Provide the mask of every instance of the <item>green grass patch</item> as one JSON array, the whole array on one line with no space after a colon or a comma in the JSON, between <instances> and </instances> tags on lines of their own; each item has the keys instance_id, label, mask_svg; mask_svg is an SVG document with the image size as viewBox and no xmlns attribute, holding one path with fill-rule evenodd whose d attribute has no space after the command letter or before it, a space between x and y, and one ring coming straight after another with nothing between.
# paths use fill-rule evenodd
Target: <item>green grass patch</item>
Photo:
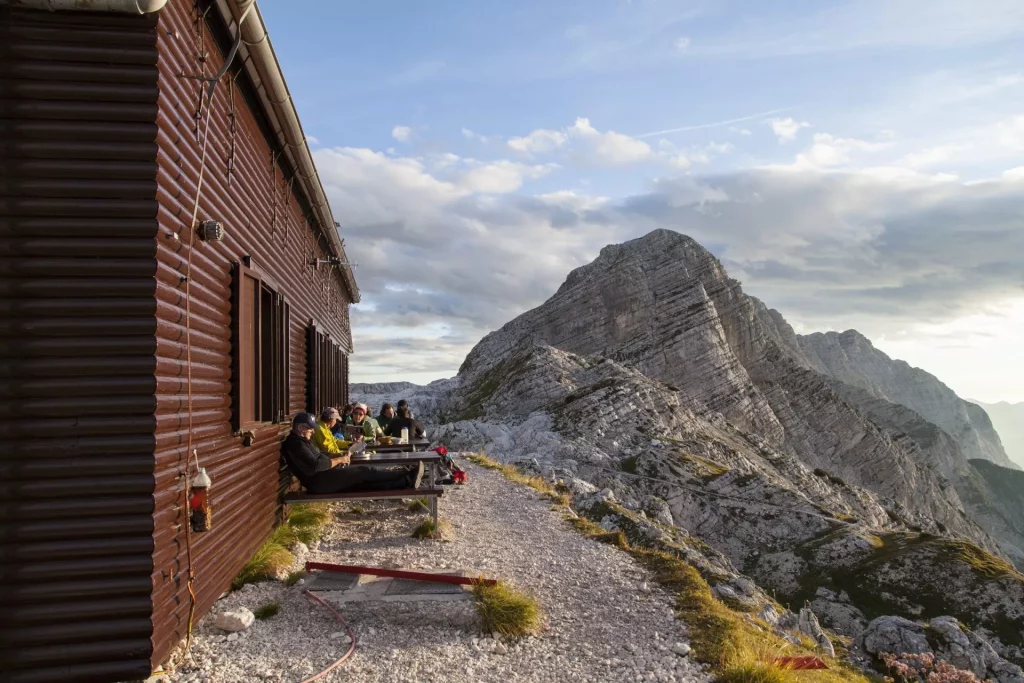
<instances>
[{"instance_id":1,"label":"green grass patch","mask_svg":"<svg viewBox=\"0 0 1024 683\"><path fill-rule=\"evenodd\" d=\"M535 489L558 506L567 507L571 504L571 496L566 488L557 486L549 482L542 477L522 473L514 466L501 463L482 453L476 454L471 454L467 456L470 461L485 468L497 471L514 483Z\"/></svg>"},{"instance_id":2,"label":"green grass patch","mask_svg":"<svg viewBox=\"0 0 1024 683\"><path fill-rule=\"evenodd\" d=\"M232 582L232 589L237 590L246 584L269 580L274 578L289 567L294 561L294 557L288 549L268 540L256 552L245 565L241 571Z\"/></svg>"},{"instance_id":3,"label":"green grass patch","mask_svg":"<svg viewBox=\"0 0 1024 683\"><path fill-rule=\"evenodd\" d=\"M246 584L273 579L290 567L296 559L289 549L297 542L308 544L319 539L323 529L331 518L330 508L327 504L294 504L286 521L274 529L267 541L260 547L231 583L232 589L237 590Z\"/></svg>"},{"instance_id":4,"label":"green grass patch","mask_svg":"<svg viewBox=\"0 0 1024 683\"><path fill-rule=\"evenodd\" d=\"M412 500L409 504L408 508L410 512L416 513L425 511L429 511L429 503L427 498L421 498L423 497Z\"/></svg>"},{"instance_id":5,"label":"green grass patch","mask_svg":"<svg viewBox=\"0 0 1024 683\"><path fill-rule=\"evenodd\" d=\"M297 584L299 580L303 579L309 574L304 570L297 570L289 573L284 582L286 586L291 587Z\"/></svg>"},{"instance_id":6,"label":"green grass patch","mask_svg":"<svg viewBox=\"0 0 1024 683\"><path fill-rule=\"evenodd\" d=\"M281 606L279 601L271 601L255 609L253 613L256 619L263 620L273 617L280 612Z\"/></svg>"},{"instance_id":7,"label":"green grass patch","mask_svg":"<svg viewBox=\"0 0 1024 683\"><path fill-rule=\"evenodd\" d=\"M330 505L321 503L305 503L293 505L285 525L290 527L296 539L307 545L318 540L321 536L324 529L331 519Z\"/></svg>"},{"instance_id":8,"label":"green grass patch","mask_svg":"<svg viewBox=\"0 0 1024 683\"><path fill-rule=\"evenodd\" d=\"M453 535L453 531L449 521L440 518L436 528L432 518L426 518L415 528L411 534L412 537L421 540L450 540Z\"/></svg>"},{"instance_id":9,"label":"green grass patch","mask_svg":"<svg viewBox=\"0 0 1024 683\"><path fill-rule=\"evenodd\" d=\"M504 582L499 582L494 585L486 585L481 582L476 583L472 589L484 631L510 637L517 637L538 632L541 625L542 615L540 607L534 598L518 591Z\"/></svg>"}]
</instances>

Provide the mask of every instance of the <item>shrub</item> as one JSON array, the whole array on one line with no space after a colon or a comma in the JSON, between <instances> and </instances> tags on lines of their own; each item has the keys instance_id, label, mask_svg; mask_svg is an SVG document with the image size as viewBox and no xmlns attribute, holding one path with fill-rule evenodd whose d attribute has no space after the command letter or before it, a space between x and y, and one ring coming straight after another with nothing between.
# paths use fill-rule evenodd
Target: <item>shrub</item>
<instances>
[{"instance_id":1,"label":"shrub","mask_svg":"<svg viewBox=\"0 0 1024 683\"><path fill-rule=\"evenodd\" d=\"M519 592L502 581L490 586L478 581L473 588L477 610L481 618L483 630L509 637L516 637L537 632L541 624L541 610L535 599Z\"/></svg>"},{"instance_id":2,"label":"shrub","mask_svg":"<svg viewBox=\"0 0 1024 683\"><path fill-rule=\"evenodd\" d=\"M296 540L308 544L320 539L323 530L329 522L331 518L329 506L325 504L306 503L293 506L285 525L291 529Z\"/></svg>"}]
</instances>

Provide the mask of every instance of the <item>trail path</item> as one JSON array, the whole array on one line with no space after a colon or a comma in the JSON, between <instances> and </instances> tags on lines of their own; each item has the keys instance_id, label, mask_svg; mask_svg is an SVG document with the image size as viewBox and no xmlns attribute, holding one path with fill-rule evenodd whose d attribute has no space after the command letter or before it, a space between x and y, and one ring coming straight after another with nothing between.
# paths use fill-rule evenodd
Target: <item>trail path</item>
<instances>
[{"instance_id":1,"label":"trail path","mask_svg":"<svg viewBox=\"0 0 1024 683\"><path fill-rule=\"evenodd\" d=\"M452 571L462 570L508 581L539 599L547 626L539 636L499 643L480 633L473 602L349 603L339 609L357 633L357 653L324 680L364 683L438 682L705 681L709 677L693 662L670 651L672 646L685 640L685 626L672 616L672 597L657 586L627 554L579 535L533 490L511 484L499 474L460 460L469 473L468 485L450 488L440 503L441 517L451 522L455 538L451 542L417 541L408 536L421 518L394 502L362 504L365 514L348 513L352 505L338 506L338 521L330 526L318 547L302 558L328 562ZM193 649L197 666L174 676L175 680L200 682L297 681L320 670L348 649L341 625L302 594L302 586L288 588L277 581L244 588L215 604L214 613L243 605L252 610L271 600L281 601L281 612L228 641L207 616L200 625Z\"/></svg>"}]
</instances>

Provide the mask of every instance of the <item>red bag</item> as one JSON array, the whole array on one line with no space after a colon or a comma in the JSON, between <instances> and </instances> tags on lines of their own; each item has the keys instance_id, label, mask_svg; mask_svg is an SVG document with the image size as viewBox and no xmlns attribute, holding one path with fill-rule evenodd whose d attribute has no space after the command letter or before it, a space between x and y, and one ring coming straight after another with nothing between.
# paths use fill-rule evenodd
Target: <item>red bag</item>
<instances>
[{"instance_id":1,"label":"red bag","mask_svg":"<svg viewBox=\"0 0 1024 683\"><path fill-rule=\"evenodd\" d=\"M467 476L465 471L460 469L452 472L452 477L456 485L457 484L465 484L466 482Z\"/></svg>"}]
</instances>

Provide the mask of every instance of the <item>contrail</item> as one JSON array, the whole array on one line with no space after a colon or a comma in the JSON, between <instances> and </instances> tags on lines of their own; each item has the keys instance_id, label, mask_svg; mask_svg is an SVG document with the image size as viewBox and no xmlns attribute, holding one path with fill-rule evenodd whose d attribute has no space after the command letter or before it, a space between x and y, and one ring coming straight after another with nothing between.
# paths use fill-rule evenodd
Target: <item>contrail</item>
<instances>
[{"instance_id":1,"label":"contrail","mask_svg":"<svg viewBox=\"0 0 1024 683\"><path fill-rule=\"evenodd\" d=\"M637 138L644 138L673 133L687 131L717 127L750 120L786 111L794 107L786 107L766 111L746 116L717 122L693 125L645 133L634 136Z\"/></svg>"}]
</instances>

